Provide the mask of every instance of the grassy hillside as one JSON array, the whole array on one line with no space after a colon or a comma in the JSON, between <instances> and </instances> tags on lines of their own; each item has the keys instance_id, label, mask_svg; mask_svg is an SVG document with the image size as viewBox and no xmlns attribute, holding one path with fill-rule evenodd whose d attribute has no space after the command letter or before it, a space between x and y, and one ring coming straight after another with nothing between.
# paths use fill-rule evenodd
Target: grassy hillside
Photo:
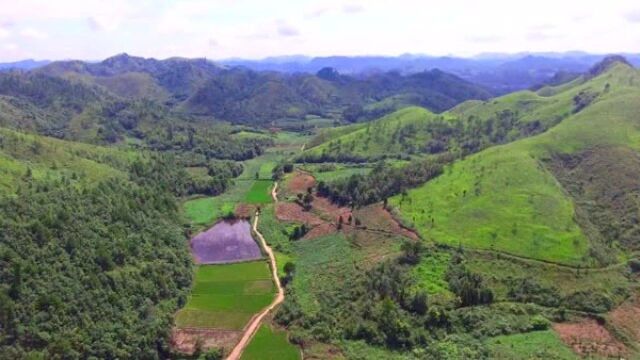
<instances>
[{"instance_id":1,"label":"grassy hillside","mask_svg":"<svg viewBox=\"0 0 640 360\"><path fill-rule=\"evenodd\" d=\"M334 130L323 134L325 142L305 151L301 157L310 161L327 159L346 160L364 160L377 158L385 156L396 156L419 152L418 148L428 140L429 136L427 132L415 131L411 133L404 131L408 129L415 129L435 118L437 116L424 108L414 107L409 107L393 113L371 123L347 127L341 130Z\"/></svg>"},{"instance_id":2,"label":"grassy hillside","mask_svg":"<svg viewBox=\"0 0 640 360\"><path fill-rule=\"evenodd\" d=\"M126 178L126 173L129 161L138 156L133 153L116 149L71 142L18 132L0 127L0 189L0 193L13 193L29 178L36 180L52 180L65 181L80 185L92 183L110 178Z\"/></svg>"},{"instance_id":3,"label":"grassy hillside","mask_svg":"<svg viewBox=\"0 0 640 360\"><path fill-rule=\"evenodd\" d=\"M635 119L640 107L640 73L624 64L617 64L598 76L583 83L565 87L555 95L545 98L529 92L510 95L490 103L500 111L505 108L523 106L522 99L527 98L531 107L521 121L540 119L541 123L563 117L560 123L543 134L486 150L454 164L442 176L407 194L394 197L391 201L401 213L403 218L424 236L443 243L502 251L521 256L573 265L584 263L592 264L616 261L618 239L611 239L608 245L600 243L598 234L602 229L579 216L574 200L553 175L548 164L553 158L566 154L578 154L589 149L605 149L612 146L629 148L632 152L640 149L640 132L636 129ZM489 113L496 110L487 109L490 105L477 103L458 111L462 115ZM591 178L608 178L608 166L591 169ZM589 103L580 104L586 98L590 98ZM628 244L633 250L638 244ZM621 160L613 158L611 162Z\"/></svg>"}]
</instances>

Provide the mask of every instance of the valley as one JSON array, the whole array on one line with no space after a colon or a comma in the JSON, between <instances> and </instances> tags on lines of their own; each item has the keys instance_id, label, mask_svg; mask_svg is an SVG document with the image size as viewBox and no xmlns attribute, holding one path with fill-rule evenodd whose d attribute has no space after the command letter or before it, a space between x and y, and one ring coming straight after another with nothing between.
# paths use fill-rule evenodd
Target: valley
<instances>
[{"instance_id":1,"label":"valley","mask_svg":"<svg viewBox=\"0 0 640 360\"><path fill-rule=\"evenodd\" d=\"M344 75L327 68L312 74L286 74L219 66L209 61L184 59L155 60L121 55L99 62L63 61L23 72L0 72L0 225L0 358L17 358L282 359L596 359L640 357L638 198L640 161L640 72L622 57L609 57L565 81L500 95L440 70L403 74Z\"/></svg>"}]
</instances>

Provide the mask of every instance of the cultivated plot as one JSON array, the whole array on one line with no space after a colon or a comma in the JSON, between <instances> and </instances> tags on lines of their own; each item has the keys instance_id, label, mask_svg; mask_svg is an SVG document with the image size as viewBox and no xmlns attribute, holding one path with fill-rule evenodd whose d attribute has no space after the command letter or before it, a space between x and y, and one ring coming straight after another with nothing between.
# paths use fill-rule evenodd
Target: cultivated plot
<instances>
[{"instance_id":1,"label":"cultivated plot","mask_svg":"<svg viewBox=\"0 0 640 360\"><path fill-rule=\"evenodd\" d=\"M178 327L199 328L208 328L232 330L240 330L247 324L251 317L265 307L272 301L275 291L267 262L261 261L222 265L204 265L197 268L192 293L185 307L176 314L176 323Z\"/></svg>"}]
</instances>

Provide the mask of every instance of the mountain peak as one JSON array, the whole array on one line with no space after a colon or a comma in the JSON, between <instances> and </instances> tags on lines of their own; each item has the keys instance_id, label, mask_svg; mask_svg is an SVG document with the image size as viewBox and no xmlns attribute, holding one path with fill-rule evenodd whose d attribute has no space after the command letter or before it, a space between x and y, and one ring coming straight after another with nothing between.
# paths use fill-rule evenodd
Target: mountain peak
<instances>
[{"instance_id":1,"label":"mountain peak","mask_svg":"<svg viewBox=\"0 0 640 360\"><path fill-rule=\"evenodd\" d=\"M593 77L597 76L603 73L609 69L616 64L624 64L630 67L633 67L626 58L620 55L609 55L599 62L594 65L589 71L589 75Z\"/></svg>"}]
</instances>

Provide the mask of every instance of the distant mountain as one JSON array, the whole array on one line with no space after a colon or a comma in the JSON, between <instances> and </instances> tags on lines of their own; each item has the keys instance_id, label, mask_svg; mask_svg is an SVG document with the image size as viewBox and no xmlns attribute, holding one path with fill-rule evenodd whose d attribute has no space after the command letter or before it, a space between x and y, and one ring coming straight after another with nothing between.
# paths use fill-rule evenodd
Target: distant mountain
<instances>
[{"instance_id":1,"label":"distant mountain","mask_svg":"<svg viewBox=\"0 0 640 360\"><path fill-rule=\"evenodd\" d=\"M14 62L0 63L0 71L5 70L14 70L19 69L24 70L28 70L43 66L51 62L48 60L38 60L28 59Z\"/></svg>"},{"instance_id":2,"label":"distant mountain","mask_svg":"<svg viewBox=\"0 0 640 360\"><path fill-rule=\"evenodd\" d=\"M568 53L510 54L501 54L497 53L483 54L472 58L450 57L452 56L437 57L422 55L404 55L396 57L382 56L341 56L306 58L295 57L271 58L260 60L238 60L220 61L221 64L232 66L242 66L255 70L263 71L267 70L292 73L297 72L314 73L325 67L331 67L344 74L365 74L392 71L408 74L433 69L438 69L451 73L471 82L482 85L500 93L505 93L528 88L547 81L559 72L576 73L584 72L597 62L603 59L604 55L589 54L580 52L566 52ZM626 54L626 57L632 65L640 65L640 55Z\"/></svg>"},{"instance_id":3,"label":"distant mountain","mask_svg":"<svg viewBox=\"0 0 640 360\"><path fill-rule=\"evenodd\" d=\"M454 75L438 70L412 72L407 75L397 72L373 72L368 74L344 75L332 67L322 67L317 74L264 71L258 71L239 66L221 66L205 59L174 58L163 60L149 59L121 54L97 63L74 61L54 62L33 71L39 74L102 88L115 97L152 100L175 112L212 117L237 123L265 125L280 120L303 120L309 116L319 117L339 121L357 121L375 118L407 105L419 105L436 112L441 112L463 101L471 99L486 99L492 96L492 92ZM296 61L303 61L302 57L292 57Z\"/></svg>"}]
</instances>

